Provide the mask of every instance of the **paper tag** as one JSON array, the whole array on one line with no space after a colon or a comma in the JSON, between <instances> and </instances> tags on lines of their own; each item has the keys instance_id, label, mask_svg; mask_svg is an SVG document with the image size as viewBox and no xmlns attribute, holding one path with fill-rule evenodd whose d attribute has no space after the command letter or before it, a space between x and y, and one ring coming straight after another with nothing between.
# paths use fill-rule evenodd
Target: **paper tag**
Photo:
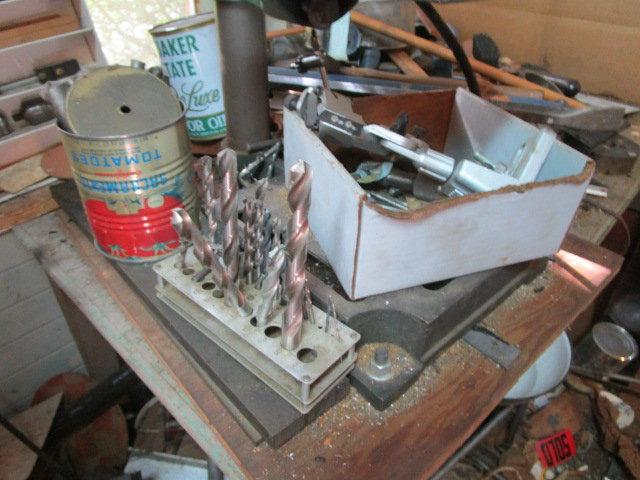
<instances>
[{"instance_id":1,"label":"paper tag","mask_svg":"<svg viewBox=\"0 0 640 480\"><path fill-rule=\"evenodd\" d=\"M571 430L565 429L549 437L537 441L535 447L539 460L545 468L554 467L567 461L576 455L576 448L574 439Z\"/></svg>"}]
</instances>

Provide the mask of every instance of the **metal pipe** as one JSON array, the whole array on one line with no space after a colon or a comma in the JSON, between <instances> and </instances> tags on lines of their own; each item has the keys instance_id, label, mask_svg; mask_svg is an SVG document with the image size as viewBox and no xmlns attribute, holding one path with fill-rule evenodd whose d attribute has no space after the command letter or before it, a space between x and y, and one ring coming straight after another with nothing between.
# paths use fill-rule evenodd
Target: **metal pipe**
<instances>
[{"instance_id":1,"label":"metal pipe","mask_svg":"<svg viewBox=\"0 0 640 480\"><path fill-rule=\"evenodd\" d=\"M247 145L270 139L270 125L267 74L267 50L264 12L251 2L217 0L217 10L219 22L220 45L222 61L224 100L227 124L227 145L237 151L244 151Z\"/></svg>"}]
</instances>

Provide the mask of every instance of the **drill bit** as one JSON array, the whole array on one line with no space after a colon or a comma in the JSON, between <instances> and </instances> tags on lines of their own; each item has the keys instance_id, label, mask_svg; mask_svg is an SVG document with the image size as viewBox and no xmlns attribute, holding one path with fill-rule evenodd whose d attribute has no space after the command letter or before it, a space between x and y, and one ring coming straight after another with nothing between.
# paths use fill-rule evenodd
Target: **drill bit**
<instances>
[{"instance_id":1,"label":"drill bit","mask_svg":"<svg viewBox=\"0 0 640 480\"><path fill-rule=\"evenodd\" d=\"M202 166L203 201L203 206L206 215L210 240L212 245L215 244L215 236L218 224L215 213L219 199L215 193L215 179L216 175L214 158L207 156L201 158Z\"/></svg>"},{"instance_id":2,"label":"drill bit","mask_svg":"<svg viewBox=\"0 0 640 480\"><path fill-rule=\"evenodd\" d=\"M311 181L311 172L305 162L299 161L289 169L290 185L287 199L292 212L287 229L287 239L286 250L288 264L286 274L285 286L288 300L283 319L281 342L282 347L288 350L293 350L299 346L302 333L303 310L305 279L305 269L307 250L307 243L309 234L308 215L310 203Z\"/></svg>"},{"instance_id":3,"label":"drill bit","mask_svg":"<svg viewBox=\"0 0 640 480\"><path fill-rule=\"evenodd\" d=\"M237 225L238 220L237 211L237 158L235 152L230 149L224 149L218 155L218 167L220 171L221 181L221 206L220 213L223 226L223 260L229 277L233 282L237 278L239 262L238 232Z\"/></svg>"},{"instance_id":4,"label":"drill bit","mask_svg":"<svg viewBox=\"0 0 640 480\"><path fill-rule=\"evenodd\" d=\"M189 239L193 242L194 255L202 265L211 269L211 273L215 284L224 290L225 294L225 301L236 307L243 317L252 314L252 309L243 293L229 276L227 270L220 262L208 241L203 236L199 229L196 228L189 214L183 208L177 208L172 210L172 226L180 236Z\"/></svg>"},{"instance_id":5,"label":"drill bit","mask_svg":"<svg viewBox=\"0 0 640 480\"><path fill-rule=\"evenodd\" d=\"M309 289L308 285L305 285L304 292L304 302L305 316L308 321L312 324L316 324L315 314L314 312L310 289Z\"/></svg>"},{"instance_id":6,"label":"drill bit","mask_svg":"<svg viewBox=\"0 0 640 480\"><path fill-rule=\"evenodd\" d=\"M330 333L331 328L336 326L334 325L335 319L337 319L335 307L332 296L328 295L327 310L325 318L325 324L324 329L325 333Z\"/></svg>"},{"instance_id":7,"label":"drill bit","mask_svg":"<svg viewBox=\"0 0 640 480\"><path fill-rule=\"evenodd\" d=\"M275 298L276 298L280 283L280 275L285 263L286 257L284 249L280 248L276 252L274 256L268 261L267 274L262 291L263 295L263 299L256 315L257 325L262 326L266 325L269 320L269 315L273 307Z\"/></svg>"},{"instance_id":8,"label":"drill bit","mask_svg":"<svg viewBox=\"0 0 640 480\"><path fill-rule=\"evenodd\" d=\"M243 215L244 222L243 237L243 258L241 275L244 282L250 283L249 281L250 272L252 268L253 248L253 238L255 230L255 206L254 202L245 200Z\"/></svg>"},{"instance_id":9,"label":"drill bit","mask_svg":"<svg viewBox=\"0 0 640 480\"><path fill-rule=\"evenodd\" d=\"M172 210L171 225L178 234L181 240L192 242L194 255L199 262L205 267L209 266L214 255L211 245L205 240L200 231L193 222L190 215L182 208L176 208Z\"/></svg>"},{"instance_id":10,"label":"drill bit","mask_svg":"<svg viewBox=\"0 0 640 480\"><path fill-rule=\"evenodd\" d=\"M264 230L265 212L263 204L259 204L257 209L255 221L255 233L253 239L253 274L252 272L253 282L257 282L261 274L261 269L263 258L263 253L262 246L264 239Z\"/></svg>"},{"instance_id":11,"label":"drill bit","mask_svg":"<svg viewBox=\"0 0 640 480\"><path fill-rule=\"evenodd\" d=\"M257 185L255 192L255 198L260 201L264 200L264 197L269 184L267 178L266 178L256 181Z\"/></svg>"}]
</instances>

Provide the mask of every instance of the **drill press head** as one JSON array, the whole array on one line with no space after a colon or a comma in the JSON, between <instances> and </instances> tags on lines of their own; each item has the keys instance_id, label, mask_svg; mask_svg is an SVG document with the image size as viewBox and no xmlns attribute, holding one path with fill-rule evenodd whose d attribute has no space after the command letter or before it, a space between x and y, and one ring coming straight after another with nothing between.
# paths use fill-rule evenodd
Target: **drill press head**
<instances>
[{"instance_id":1,"label":"drill press head","mask_svg":"<svg viewBox=\"0 0 640 480\"><path fill-rule=\"evenodd\" d=\"M302 25L311 26L317 28L325 28L348 12L357 2L357 0L264 0L263 5L266 13L280 19Z\"/></svg>"}]
</instances>

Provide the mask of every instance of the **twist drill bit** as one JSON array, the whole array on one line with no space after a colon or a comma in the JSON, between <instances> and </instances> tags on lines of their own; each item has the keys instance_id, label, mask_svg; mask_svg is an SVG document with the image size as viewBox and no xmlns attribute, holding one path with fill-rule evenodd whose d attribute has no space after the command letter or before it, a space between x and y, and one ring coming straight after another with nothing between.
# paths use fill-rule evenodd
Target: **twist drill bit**
<instances>
[{"instance_id":1,"label":"twist drill bit","mask_svg":"<svg viewBox=\"0 0 640 480\"><path fill-rule=\"evenodd\" d=\"M237 158L235 152L230 149L224 149L218 155L218 167L220 171L221 181L221 206L220 213L223 226L223 260L229 276L233 282L237 278L239 262L238 254L239 250L238 243L238 233L237 224L238 220L237 211Z\"/></svg>"},{"instance_id":2,"label":"twist drill bit","mask_svg":"<svg viewBox=\"0 0 640 480\"><path fill-rule=\"evenodd\" d=\"M286 257L284 249L280 248L276 252L272 259L268 262L267 273L262 291L263 295L263 299L256 315L257 325L262 326L266 325L269 320L269 315L273 307L279 289L280 281L280 275L285 263Z\"/></svg>"},{"instance_id":3,"label":"twist drill bit","mask_svg":"<svg viewBox=\"0 0 640 480\"><path fill-rule=\"evenodd\" d=\"M264 200L265 195L269 184L268 185L268 180L269 179L265 178L257 181L257 186L255 192L255 198L260 201Z\"/></svg>"},{"instance_id":4,"label":"twist drill bit","mask_svg":"<svg viewBox=\"0 0 640 480\"><path fill-rule=\"evenodd\" d=\"M288 300L283 319L281 342L282 347L288 350L292 350L298 347L300 343L302 332L304 289L306 281L305 269L307 250L307 243L309 234L308 215L310 203L311 181L311 172L305 162L299 161L289 169L290 183L288 201L292 214L287 227L287 240L286 249L288 264L285 284Z\"/></svg>"},{"instance_id":5,"label":"twist drill bit","mask_svg":"<svg viewBox=\"0 0 640 480\"><path fill-rule=\"evenodd\" d=\"M215 213L219 199L215 193L215 178L216 176L214 160L210 156L206 156L201 159L203 165L202 170L203 196L203 207L207 218L209 235L211 244L215 244L215 236L218 225Z\"/></svg>"},{"instance_id":6,"label":"twist drill bit","mask_svg":"<svg viewBox=\"0 0 640 480\"><path fill-rule=\"evenodd\" d=\"M176 208L172 210L171 225L178 234L181 240L192 242L194 255L201 264L206 267L210 266L211 260L214 256L210 243L206 242L200 231L193 222L188 212L181 208Z\"/></svg>"},{"instance_id":7,"label":"twist drill bit","mask_svg":"<svg viewBox=\"0 0 640 480\"><path fill-rule=\"evenodd\" d=\"M243 253L242 274L243 280L250 284L250 275L252 267L253 251L253 239L255 232L255 204L248 200L245 204L245 209L243 217L244 219L244 226Z\"/></svg>"},{"instance_id":8,"label":"twist drill bit","mask_svg":"<svg viewBox=\"0 0 640 480\"><path fill-rule=\"evenodd\" d=\"M204 238L200 230L195 227L189 214L183 208L177 208L172 210L172 225L180 237L183 237L192 241L193 245L194 254L200 263L204 266L209 267L215 284L222 288L225 293L225 302L228 298L229 303L237 308L242 315L247 316L252 313L252 309L243 293L230 278L225 267L220 262L217 256L215 255L211 246Z\"/></svg>"},{"instance_id":9,"label":"twist drill bit","mask_svg":"<svg viewBox=\"0 0 640 480\"><path fill-rule=\"evenodd\" d=\"M315 314L314 312L310 289L309 289L308 285L305 285L304 292L304 306L305 318L312 324L316 324Z\"/></svg>"},{"instance_id":10,"label":"twist drill bit","mask_svg":"<svg viewBox=\"0 0 640 480\"><path fill-rule=\"evenodd\" d=\"M261 274L261 268L263 260L263 254L262 245L264 241L264 230L265 212L264 207L261 203L258 207L255 222L256 227L253 239L253 282L257 282Z\"/></svg>"}]
</instances>

